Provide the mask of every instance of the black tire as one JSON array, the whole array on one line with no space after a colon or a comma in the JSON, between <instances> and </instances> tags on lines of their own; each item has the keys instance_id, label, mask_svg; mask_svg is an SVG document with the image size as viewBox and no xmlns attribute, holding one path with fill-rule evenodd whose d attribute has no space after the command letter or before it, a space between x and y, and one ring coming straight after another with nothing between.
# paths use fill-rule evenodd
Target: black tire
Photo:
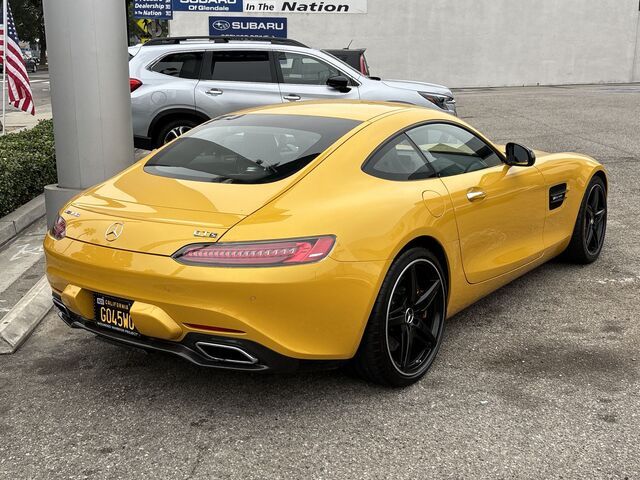
<instances>
[{"instance_id":1,"label":"black tire","mask_svg":"<svg viewBox=\"0 0 640 480\"><path fill-rule=\"evenodd\" d=\"M402 387L415 383L427 372L434 360L442 340L446 315L447 284L446 277L438 259L426 248L411 248L400 255L392 264L384 280L375 303L356 355L352 362L352 368L359 375L365 379L385 386Z\"/></svg>"},{"instance_id":2,"label":"black tire","mask_svg":"<svg viewBox=\"0 0 640 480\"><path fill-rule=\"evenodd\" d=\"M178 137L178 136L195 127L201 123L192 119L182 118L184 119L177 118L166 123L158 130L154 140L155 147L158 148Z\"/></svg>"},{"instance_id":3,"label":"black tire","mask_svg":"<svg viewBox=\"0 0 640 480\"><path fill-rule=\"evenodd\" d=\"M605 184L601 177L595 175L586 188L570 242L563 254L564 259L573 263L582 264L588 264L594 262L600 255L604 242L606 232L607 212L607 192Z\"/></svg>"}]
</instances>

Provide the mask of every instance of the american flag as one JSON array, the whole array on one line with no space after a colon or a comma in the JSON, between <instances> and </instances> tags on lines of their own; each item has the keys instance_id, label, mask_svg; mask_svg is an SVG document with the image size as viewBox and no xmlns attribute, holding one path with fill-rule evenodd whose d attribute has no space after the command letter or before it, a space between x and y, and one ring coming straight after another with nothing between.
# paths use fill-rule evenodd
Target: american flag
<instances>
[{"instance_id":1,"label":"american flag","mask_svg":"<svg viewBox=\"0 0 640 480\"><path fill-rule=\"evenodd\" d=\"M17 108L30 114L35 115L35 107L33 100L29 79L23 57L19 45L19 41L10 8L7 2L7 20L6 25L3 16L2 9L0 9L0 48L0 62L4 62L5 58L4 31L7 26L7 33L6 37L7 43L5 69L10 103Z\"/></svg>"}]
</instances>

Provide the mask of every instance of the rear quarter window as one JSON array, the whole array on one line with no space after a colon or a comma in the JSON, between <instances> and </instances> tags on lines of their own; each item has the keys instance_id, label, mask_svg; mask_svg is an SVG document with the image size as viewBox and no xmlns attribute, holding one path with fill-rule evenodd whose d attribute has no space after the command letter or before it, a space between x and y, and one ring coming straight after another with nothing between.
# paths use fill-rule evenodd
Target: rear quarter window
<instances>
[{"instance_id":1,"label":"rear quarter window","mask_svg":"<svg viewBox=\"0 0 640 480\"><path fill-rule=\"evenodd\" d=\"M203 56L203 52L181 52L169 54L164 57L151 66L150 70L162 74L179 78L194 79L199 79Z\"/></svg>"}]
</instances>

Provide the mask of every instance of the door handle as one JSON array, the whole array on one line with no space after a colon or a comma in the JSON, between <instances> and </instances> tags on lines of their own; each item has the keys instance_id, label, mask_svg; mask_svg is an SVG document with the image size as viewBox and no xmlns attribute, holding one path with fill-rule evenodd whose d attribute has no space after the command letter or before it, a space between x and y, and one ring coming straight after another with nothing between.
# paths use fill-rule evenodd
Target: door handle
<instances>
[{"instance_id":1,"label":"door handle","mask_svg":"<svg viewBox=\"0 0 640 480\"><path fill-rule=\"evenodd\" d=\"M467 194L467 199L471 202L479 201L484 199L486 198L486 194L487 193L482 190L476 189L472 189L474 188L468 190Z\"/></svg>"},{"instance_id":2,"label":"door handle","mask_svg":"<svg viewBox=\"0 0 640 480\"><path fill-rule=\"evenodd\" d=\"M223 94L223 90L216 88L212 88L204 92L208 95L215 96L217 96Z\"/></svg>"},{"instance_id":3,"label":"door handle","mask_svg":"<svg viewBox=\"0 0 640 480\"><path fill-rule=\"evenodd\" d=\"M301 99L302 98L298 95L294 94L289 94L282 97L286 100L291 101L297 101Z\"/></svg>"}]
</instances>

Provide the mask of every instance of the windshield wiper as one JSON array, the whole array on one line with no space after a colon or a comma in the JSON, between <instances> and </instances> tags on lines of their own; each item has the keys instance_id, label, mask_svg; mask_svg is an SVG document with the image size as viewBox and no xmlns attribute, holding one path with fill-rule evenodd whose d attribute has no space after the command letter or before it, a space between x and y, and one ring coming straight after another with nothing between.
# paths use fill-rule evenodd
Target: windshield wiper
<instances>
[{"instance_id":1,"label":"windshield wiper","mask_svg":"<svg viewBox=\"0 0 640 480\"><path fill-rule=\"evenodd\" d=\"M273 164L265 163L262 159L258 159L254 161L254 162L266 171L269 171L273 173L278 173L278 169L276 167L280 164L278 163Z\"/></svg>"}]
</instances>

